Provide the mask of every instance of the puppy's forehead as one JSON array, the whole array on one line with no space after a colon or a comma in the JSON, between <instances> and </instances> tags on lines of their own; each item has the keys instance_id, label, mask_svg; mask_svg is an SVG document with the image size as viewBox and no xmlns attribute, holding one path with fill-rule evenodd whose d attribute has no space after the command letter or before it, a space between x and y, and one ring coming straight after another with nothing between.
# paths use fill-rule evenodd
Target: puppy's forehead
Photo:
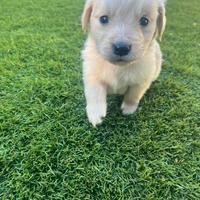
<instances>
[{"instance_id":1,"label":"puppy's forehead","mask_svg":"<svg viewBox=\"0 0 200 200\"><path fill-rule=\"evenodd\" d=\"M95 9L97 13L102 14L103 11L105 15L106 14L122 14L120 15L126 14L126 15L130 13L137 15L139 15L144 12L148 12L152 11L152 12L156 10L158 5L158 1L160 0L95 0Z\"/></svg>"}]
</instances>

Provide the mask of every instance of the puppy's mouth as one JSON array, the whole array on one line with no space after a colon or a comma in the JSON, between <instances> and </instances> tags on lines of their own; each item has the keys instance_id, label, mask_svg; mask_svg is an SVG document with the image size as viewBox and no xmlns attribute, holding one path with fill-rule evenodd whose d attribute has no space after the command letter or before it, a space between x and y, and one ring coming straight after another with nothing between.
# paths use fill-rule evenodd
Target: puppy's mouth
<instances>
[{"instance_id":1,"label":"puppy's mouth","mask_svg":"<svg viewBox=\"0 0 200 200\"><path fill-rule=\"evenodd\" d=\"M108 61L115 65L122 66L126 66L136 63L136 59L129 60L121 58L116 58L118 59L110 60Z\"/></svg>"},{"instance_id":2,"label":"puppy's mouth","mask_svg":"<svg viewBox=\"0 0 200 200\"><path fill-rule=\"evenodd\" d=\"M115 63L113 64L125 65L130 62L128 61L127 61L121 58L115 60L111 62Z\"/></svg>"}]
</instances>

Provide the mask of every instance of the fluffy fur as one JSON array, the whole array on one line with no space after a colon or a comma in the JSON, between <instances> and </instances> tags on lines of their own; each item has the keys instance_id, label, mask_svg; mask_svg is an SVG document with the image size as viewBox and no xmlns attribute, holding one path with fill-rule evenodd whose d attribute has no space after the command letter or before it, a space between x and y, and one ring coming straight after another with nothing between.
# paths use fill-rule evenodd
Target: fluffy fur
<instances>
[{"instance_id":1,"label":"fluffy fur","mask_svg":"<svg viewBox=\"0 0 200 200\"><path fill-rule=\"evenodd\" d=\"M159 45L156 39L160 39L164 31L166 21L165 14L165 0L87 0L82 17L82 26L84 31L86 31L88 22L90 22L89 34L82 53L83 57L83 77L85 88L85 93L87 104L86 110L89 121L95 126L102 123L102 119L106 116L106 111L107 107L106 102L106 96L109 94L117 94L124 95L124 99L121 107L123 114L127 115L135 112L141 99L154 80L159 76L161 70L162 56ZM131 50L129 54L120 58L113 53L112 45L121 41L126 42L132 46ZM144 16L149 19L149 25L143 28L140 24L140 19ZM99 18L106 15L109 17L109 23L105 25L101 24Z\"/></svg>"}]
</instances>

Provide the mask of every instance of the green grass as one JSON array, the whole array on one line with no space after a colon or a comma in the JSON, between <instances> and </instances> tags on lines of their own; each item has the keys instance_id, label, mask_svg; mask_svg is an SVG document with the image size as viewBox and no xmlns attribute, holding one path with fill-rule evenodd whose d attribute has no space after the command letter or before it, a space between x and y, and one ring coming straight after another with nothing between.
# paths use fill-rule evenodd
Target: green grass
<instances>
[{"instance_id":1,"label":"green grass","mask_svg":"<svg viewBox=\"0 0 200 200\"><path fill-rule=\"evenodd\" d=\"M161 45L165 59L162 74L145 96L136 115L129 117L123 117L119 109L120 101L117 97L110 97L108 115L103 124L96 130L88 123L85 112L85 102L83 90L80 53L85 37L81 31L80 18L83 4L82 0L19 0L0 0L0 9L0 199L46 199L59 199L130 200L200 200L200 19L200 9L199 0L187 0L177 1L169 0L167 8L168 25Z\"/></svg>"}]
</instances>

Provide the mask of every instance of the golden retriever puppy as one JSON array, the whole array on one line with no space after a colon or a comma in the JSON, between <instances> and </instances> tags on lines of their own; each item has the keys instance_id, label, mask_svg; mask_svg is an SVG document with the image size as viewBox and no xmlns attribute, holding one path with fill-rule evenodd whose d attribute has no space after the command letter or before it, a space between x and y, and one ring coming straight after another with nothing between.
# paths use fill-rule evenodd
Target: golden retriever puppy
<instances>
[{"instance_id":1,"label":"golden retriever puppy","mask_svg":"<svg viewBox=\"0 0 200 200\"><path fill-rule=\"evenodd\" d=\"M85 44L85 47L82 53L83 59L83 76L87 106L86 108L89 121L95 126L101 123L106 114L107 109L106 98L108 94L115 94L124 95L124 99L121 108L124 115L128 115L134 113L137 109L140 101L143 96L152 83L160 74L162 61L162 54L158 43L156 39L160 39L164 31L166 22L165 13L165 0L87 0L82 17L82 28L86 32L88 22L90 24L88 38Z\"/></svg>"}]
</instances>

